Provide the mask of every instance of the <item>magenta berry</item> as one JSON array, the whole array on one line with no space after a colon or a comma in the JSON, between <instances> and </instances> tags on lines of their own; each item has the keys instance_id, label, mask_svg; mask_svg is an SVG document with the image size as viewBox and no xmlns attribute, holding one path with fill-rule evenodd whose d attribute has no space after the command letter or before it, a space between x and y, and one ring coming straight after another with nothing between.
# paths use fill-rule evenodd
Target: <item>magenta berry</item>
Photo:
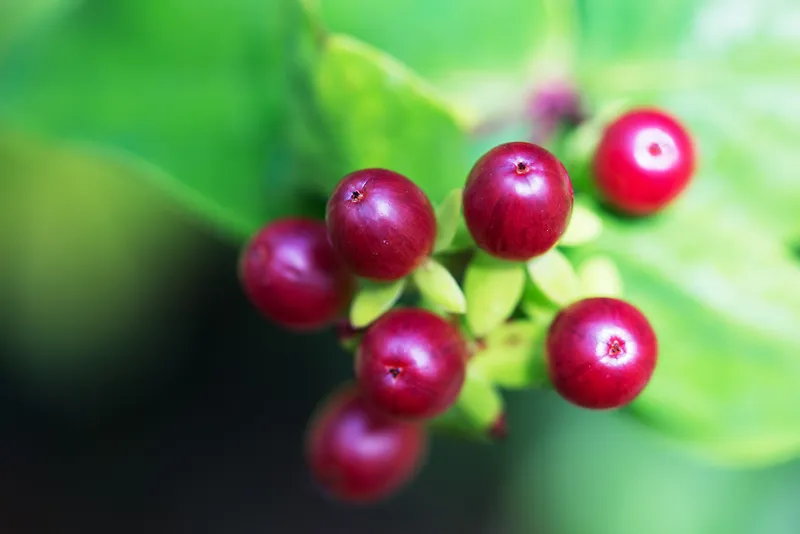
<instances>
[{"instance_id":1,"label":"magenta berry","mask_svg":"<svg viewBox=\"0 0 800 534\"><path fill-rule=\"evenodd\" d=\"M329 495L344 501L356 503L368 503L385 498L401 488L416 474L424 459L427 447L426 430L419 424L395 420L376 410L364 400L355 387L348 387L337 392L326 401L311 419L306 435L305 455L312 477Z\"/></svg>"},{"instance_id":2,"label":"magenta berry","mask_svg":"<svg viewBox=\"0 0 800 534\"><path fill-rule=\"evenodd\" d=\"M375 280L388 281L405 277L421 264L432 251L436 235L435 213L430 202L422 190L409 179L397 173L382 169L368 169L355 172L343 178L334 191L328 202L326 219L331 243L354 273L359 276Z\"/></svg>"},{"instance_id":3,"label":"magenta berry","mask_svg":"<svg viewBox=\"0 0 800 534\"><path fill-rule=\"evenodd\" d=\"M609 298L591 298L574 303L561 311L556 317L550 327L546 343L550 379L556 390L567 400L582 407L594 409L605 409L621 407L633 401L649 382L657 361L657 343L655 333L645 316L634 306L621 300Z\"/></svg>"},{"instance_id":4,"label":"magenta berry","mask_svg":"<svg viewBox=\"0 0 800 534\"><path fill-rule=\"evenodd\" d=\"M633 215L646 215L659 211L667 205L687 187L695 167L695 155L692 141L686 130L676 119L661 111L650 109L639 109L624 114L607 127L598 146L593 163L594 176L598 192L608 205L624 214Z\"/></svg>"},{"instance_id":5,"label":"magenta berry","mask_svg":"<svg viewBox=\"0 0 800 534\"><path fill-rule=\"evenodd\" d=\"M290 329L307 330L322 327L333 321L349 302L355 287L354 278L329 243L324 222L305 219L283 219L270 224L260 231L244 248L240 262L240 277L243 288L250 301L269 319Z\"/></svg>"},{"instance_id":6,"label":"magenta berry","mask_svg":"<svg viewBox=\"0 0 800 534\"><path fill-rule=\"evenodd\" d=\"M464 382L467 356L467 346L458 329L449 322L430 312L419 309L399 309L387 313L368 329L357 352L355 366L356 377L366 398L378 408L393 416L412 419L430 418L442 413L454 403Z\"/></svg>"},{"instance_id":7,"label":"magenta berry","mask_svg":"<svg viewBox=\"0 0 800 534\"><path fill-rule=\"evenodd\" d=\"M515 142L497 146L481 157L470 172L463 195L464 216L469 230L477 245L491 255L507 260L524 261L544 253L554 246L565 231L570 218L573 204L573 191L569 176L560 161L545 149L533 144L522 142Z\"/></svg>"}]
</instances>

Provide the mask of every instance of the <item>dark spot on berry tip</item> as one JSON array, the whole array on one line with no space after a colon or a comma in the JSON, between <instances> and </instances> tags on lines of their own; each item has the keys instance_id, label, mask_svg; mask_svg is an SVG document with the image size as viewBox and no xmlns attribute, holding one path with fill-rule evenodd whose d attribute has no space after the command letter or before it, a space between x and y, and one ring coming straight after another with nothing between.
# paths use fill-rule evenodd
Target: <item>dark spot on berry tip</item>
<instances>
[{"instance_id":1,"label":"dark spot on berry tip","mask_svg":"<svg viewBox=\"0 0 800 534\"><path fill-rule=\"evenodd\" d=\"M401 372L402 371L398 368L390 368L389 370L388 368L388 373L392 375L393 378L397 378Z\"/></svg>"},{"instance_id":2,"label":"dark spot on berry tip","mask_svg":"<svg viewBox=\"0 0 800 534\"><path fill-rule=\"evenodd\" d=\"M648 148L648 152L653 156L658 156L662 154L662 147L657 143L651 143Z\"/></svg>"},{"instance_id":3,"label":"dark spot on berry tip","mask_svg":"<svg viewBox=\"0 0 800 534\"><path fill-rule=\"evenodd\" d=\"M613 339L608 346L608 355L615 358L620 356L624 349L624 343L617 339Z\"/></svg>"},{"instance_id":4,"label":"dark spot on berry tip","mask_svg":"<svg viewBox=\"0 0 800 534\"><path fill-rule=\"evenodd\" d=\"M350 197L351 201L355 202L359 202L363 199L363 195L360 191L356 190L354 190L353 192L352 190Z\"/></svg>"},{"instance_id":5,"label":"dark spot on berry tip","mask_svg":"<svg viewBox=\"0 0 800 534\"><path fill-rule=\"evenodd\" d=\"M528 167L527 163L523 161L518 161L515 166L517 174L524 174L528 171Z\"/></svg>"}]
</instances>

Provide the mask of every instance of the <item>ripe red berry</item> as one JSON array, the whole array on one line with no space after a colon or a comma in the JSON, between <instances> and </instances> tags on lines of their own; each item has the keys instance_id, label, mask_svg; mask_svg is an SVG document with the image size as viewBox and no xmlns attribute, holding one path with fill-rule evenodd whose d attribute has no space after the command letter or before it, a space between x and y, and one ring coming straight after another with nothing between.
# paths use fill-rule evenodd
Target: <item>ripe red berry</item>
<instances>
[{"instance_id":1,"label":"ripe red berry","mask_svg":"<svg viewBox=\"0 0 800 534\"><path fill-rule=\"evenodd\" d=\"M568 174L558 159L546 150L536 145L523 142L515 142L497 146L481 157L470 172L463 195L463 211L468 228L477 245L490 254L506 260L523 261L542 254L554 246L565 231L570 218L573 204L573 190Z\"/></svg>"},{"instance_id":2,"label":"ripe red berry","mask_svg":"<svg viewBox=\"0 0 800 534\"><path fill-rule=\"evenodd\" d=\"M347 306L355 287L355 279L329 244L325 225L320 221L304 219L283 219L274 222L262 229L244 248L240 262L240 277L243 288L250 301L268 318L288 328L299 330L309 330L327 325Z\"/></svg>"},{"instance_id":3,"label":"ripe red berry","mask_svg":"<svg viewBox=\"0 0 800 534\"><path fill-rule=\"evenodd\" d=\"M413 419L429 418L441 414L454 403L464 382L467 356L467 346L458 329L446 320L428 311L419 309L397 309L386 314L368 329L357 352L355 364L356 377L366 398L382 411L397 417Z\"/></svg>"},{"instance_id":4,"label":"ripe red berry","mask_svg":"<svg viewBox=\"0 0 800 534\"><path fill-rule=\"evenodd\" d=\"M650 109L639 109L624 114L607 127L597 148L593 163L594 176L598 192L612 208L629 215L647 215L661 210L687 187L695 167L695 155L691 138L683 126L674 118L661 111Z\"/></svg>"},{"instance_id":5,"label":"ripe red berry","mask_svg":"<svg viewBox=\"0 0 800 534\"><path fill-rule=\"evenodd\" d=\"M649 382L657 361L657 343L655 334L647 319L639 310L627 302L610 298L591 298L574 303L561 311L550 326L546 344L550 379L554 387L565 399L585 408L598 409L618 408L629 403L635 399Z\"/></svg>"},{"instance_id":6,"label":"ripe red berry","mask_svg":"<svg viewBox=\"0 0 800 534\"><path fill-rule=\"evenodd\" d=\"M370 279L388 281L405 277L421 264L432 251L436 235L436 220L432 205L422 190L409 179L397 173L382 169L367 169L355 172L343 178L334 191L328 202L326 219L331 243L356 275Z\"/></svg>"},{"instance_id":7,"label":"ripe red berry","mask_svg":"<svg viewBox=\"0 0 800 534\"><path fill-rule=\"evenodd\" d=\"M329 494L341 500L356 503L372 502L388 496L401 488L416 474L426 454L427 442L424 428L420 424L395 420L380 412L366 402L355 387L348 387L337 392L328 399L311 419L306 435L305 454L312 477Z\"/></svg>"}]
</instances>

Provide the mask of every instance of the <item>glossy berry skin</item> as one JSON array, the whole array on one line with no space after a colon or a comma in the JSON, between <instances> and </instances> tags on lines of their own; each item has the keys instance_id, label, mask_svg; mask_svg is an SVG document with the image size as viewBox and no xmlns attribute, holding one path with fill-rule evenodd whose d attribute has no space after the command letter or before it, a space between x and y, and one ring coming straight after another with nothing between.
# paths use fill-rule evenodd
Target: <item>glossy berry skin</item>
<instances>
[{"instance_id":1,"label":"glossy berry skin","mask_svg":"<svg viewBox=\"0 0 800 534\"><path fill-rule=\"evenodd\" d=\"M331 243L354 273L362 277L380 281L390 281L405 277L421 264L432 251L436 235L436 223L435 214L429 199L419 187L403 175L385 169L367 169L355 172L343 178L328 201L326 219Z\"/></svg>"},{"instance_id":2,"label":"glossy berry skin","mask_svg":"<svg viewBox=\"0 0 800 534\"><path fill-rule=\"evenodd\" d=\"M606 128L596 151L593 162L593 172L597 190L608 205L624 214L638 216L652 214L664 208L686 188L692 176L695 165L695 154L692 141L686 130L676 119L661 111L650 109L639 109L624 114Z\"/></svg>"},{"instance_id":3,"label":"glossy berry skin","mask_svg":"<svg viewBox=\"0 0 800 534\"><path fill-rule=\"evenodd\" d=\"M356 388L351 386L340 390L330 397L317 411L310 421L306 436L305 450L306 460L313 479L330 495L340 500L353 503L364 503L373 502L387 497L405 485L417 472L426 455L427 440L424 428L420 424L395 420L376 410L364 400Z\"/></svg>"},{"instance_id":4,"label":"glossy berry skin","mask_svg":"<svg viewBox=\"0 0 800 534\"><path fill-rule=\"evenodd\" d=\"M657 361L657 343L655 334L647 319L639 310L627 302L611 298L591 298L574 303L561 311L551 324L546 342L549 373L552 384L562 397L575 404L589 409L607 409L621 407L633 401L649 382Z\"/></svg>"},{"instance_id":5,"label":"glossy berry skin","mask_svg":"<svg viewBox=\"0 0 800 534\"><path fill-rule=\"evenodd\" d=\"M564 167L556 157L540 146L523 142L514 142L495 147L479 159L469 174L463 194L463 210L468 229L478 246L493 256L506 260L524 261L544 253L554 246L565 231L571 215L573 203L573 191L570 179Z\"/></svg>"},{"instance_id":6,"label":"glossy berry skin","mask_svg":"<svg viewBox=\"0 0 800 534\"><path fill-rule=\"evenodd\" d=\"M295 330L311 330L326 326L336 318L349 303L355 288L355 279L329 243L325 224L320 221L297 218L277 220L264 228L245 246L240 259L240 279L247 296L263 315L282 326Z\"/></svg>"},{"instance_id":7,"label":"glossy berry skin","mask_svg":"<svg viewBox=\"0 0 800 534\"><path fill-rule=\"evenodd\" d=\"M441 414L454 403L464 382L467 356L467 345L457 328L446 320L428 311L419 309L396 309L383 316L368 329L356 354L355 371L357 380L366 398L382 411L396 417L408 419L426 419Z\"/></svg>"}]
</instances>

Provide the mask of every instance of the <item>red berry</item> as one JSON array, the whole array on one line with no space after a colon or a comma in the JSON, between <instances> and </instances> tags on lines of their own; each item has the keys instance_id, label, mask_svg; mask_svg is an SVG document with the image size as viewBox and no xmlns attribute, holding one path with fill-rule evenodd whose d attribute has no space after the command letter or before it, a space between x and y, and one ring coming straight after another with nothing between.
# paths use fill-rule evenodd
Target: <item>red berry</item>
<instances>
[{"instance_id":1,"label":"red berry","mask_svg":"<svg viewBox=\"0 0 800 534\"><path fill-rule=\"evenodd\" d=\"M687 131L677 120L661 111L649 109L639 109L624 114L607 127L599 144L593 162L595 182L599 193L610 206L626 215L647 215L661 210L687 187L695 166L694 147Z\"/></svg>"},{"instance_id":2,"label":"red berry","mask_svg":"<svg viewBox=\"0 0 800 534\"><path fill-rule=\"evenodd\" d=\"M366 398L378 408L393 416L412 419L430 418L442 413L454 403L464 382L467 354L467 346L458 329L446 320L428 311L419 309L397 309L386 314L368 329L357 352L355 364L356 377Z\"/></svg>"},{"instance_id":3,"label":"red berry","mask_svg":"<svg viewBox=\"0 0 800 534\"><path fill-rule=\"evenodd\" d=\"M355 387L348 387L337 392L328 399L311 419L306 436L305 455L312 476L328 494L344 501L362 503L375 501L388 496L401 488L416 474L426 454L427 442L424 428L420 424L395 420L376 410L366 402Z\"/></svg>"},{"instance_id":4,"label":"red berry","mask_svg":"<svg viewBox=\"0 0 800 534\"><path fill-rule=\"evenodd\" d=\"M585 408L604 409L620 407L633 401L649 382L657 361L657 343L655 333L645 316L636 308L627 302L610 298L591 298L574 303L561 311L556 317L550 327L547 339L547 355L550 379L554 387L565 399Z\"/></svg>"},{"instance_id":5,"label":"red berry","mask_svg":"<svg viewBox=\"0 0 800 534\"><path fill-rule=\"evenodd\" d=\"M435 214L430 202L422 190L409 179L397 173L382 169L368 169L355 172L343 178L336 188L328 202L326 219L331 243L356 275L370 279L387 281L403 278L412 272L432 251L436 235L436 225Z\"/></svg>"},{"instance_id":6,"label":"red berry","mask_svg":"<svg viewBox=\"0 0 800 534\"><path fill-rule=\"evenodd\" d=\"M261 230L244 248L240 262L240 277L245 293L251 301L266 317L288 328L299 330L315 329L327 325L347 306L355 287L355 279L328 242L326 228L323 222L305 219L284 219L273 222Z\"/></svg>"},{"instance_id":7,"label":"red berry","mask_svg":"<svg viewBox=\"0 0 800 534\"><path fill-rule=\"evenodd\" d=\"M498 146L486 153L475 165L469 175L463 195L464 216L469 230L477 245L490 254L506 260L524 261L544 253L554 246L567 228L573 205L573 190L568 174L558 159L546 150L536 145L523 142L514 142Z\"/></svg>"}]
</instances>

